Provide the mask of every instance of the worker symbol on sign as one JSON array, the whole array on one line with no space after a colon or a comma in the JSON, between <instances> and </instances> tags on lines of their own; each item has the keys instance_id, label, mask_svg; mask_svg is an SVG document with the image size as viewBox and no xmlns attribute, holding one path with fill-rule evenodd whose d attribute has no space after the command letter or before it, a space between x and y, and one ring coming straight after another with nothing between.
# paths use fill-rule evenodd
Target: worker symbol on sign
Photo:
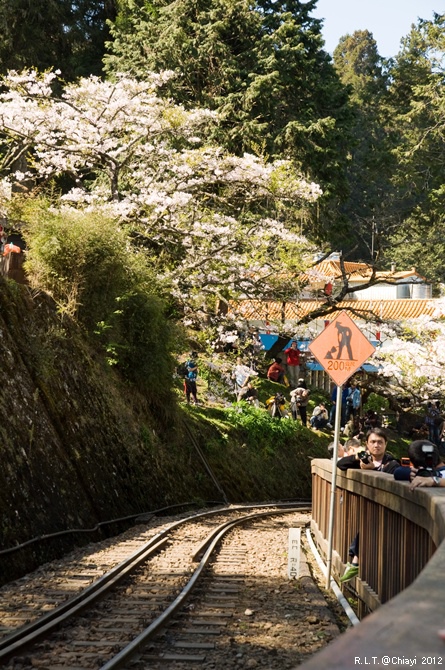
<instances>
[{"instance_id":1,"label":"worker symbol on sign","mask_svg":"<svg viewBox=\"0 0 445 670\"><path fill-rule=\"evenodd\" d=\"M353 360L353 355L352 351L351 344L352 331L350 327L341 325L338 320L335 324L335 326L338 332L338 340L339 344L338 349L337 359L341 359L343 357L341 355L344 347L346 347L349 359L349 360Z\"/></svg>"},{"instance_id":2,"label":"worker symbol on sign","mask_svg":"<svg viewBox=\"0 0 445 670\"><path fill-rule=\"evenodd\" d=\"M337 360L342 359L342 353L344 348L346 347L349 360L354 360L351 346L351 342L352 332L351 328L347 326L343 326L338 320L335 324L335 328L337 329L338 346L332 346L326 354L325 358L330 360L335 359ZM335 356L335 352L337 355Z\"/></svg>"}]
</instances>

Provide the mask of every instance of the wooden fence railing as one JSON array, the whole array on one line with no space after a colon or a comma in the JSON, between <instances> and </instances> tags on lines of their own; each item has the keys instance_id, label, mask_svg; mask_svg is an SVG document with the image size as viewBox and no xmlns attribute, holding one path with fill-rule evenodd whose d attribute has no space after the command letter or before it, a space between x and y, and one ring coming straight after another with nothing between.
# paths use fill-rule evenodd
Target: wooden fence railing
<instances>
[{"instance_id":1,"label":"wooden fence railing","mask_svg":"<svg viewBox=\"0 0 445 670\"><path fill-rule=\"evenodd\" d=\"M332 576L336 578L341 575L348 557L348 548L355 534L359 532L359 546L360 566L359 575L352 584L358 596L360 625L344 634L301 667L306 668L346 668L369 664L392 666L410 663L395 658L416 659L415 665L445 665L445 643L439 638L438 629L445 629L445 546L440 544L445 537L445 489L427 488L410 491L408 483L395 481L392 475L356 470L345 473L337 471L333 541ZM332 461L318 459L312 461L313 495L311 530L321 554L327 557ZM348 596L348 587L344 586L345 595ZM423 663L422 658L430 658Z\"/></svg>"}]
</instances>

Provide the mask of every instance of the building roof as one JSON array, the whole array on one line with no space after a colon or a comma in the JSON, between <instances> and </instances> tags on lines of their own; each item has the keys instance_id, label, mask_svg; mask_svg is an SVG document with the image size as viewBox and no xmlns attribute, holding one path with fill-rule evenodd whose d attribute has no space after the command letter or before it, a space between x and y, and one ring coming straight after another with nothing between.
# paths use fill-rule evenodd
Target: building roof
<instances>
[{"instance_id":1,"label":"building roof","mask_svg":"<svg viewBox=\"0 0 445 670\"><path fill-rule=\"evenodd\" d=\"M310 269L305 273L300 278L310 284L324 284L329 281L333 282L337 281L341 282L343 278L340 260L328 258ZM368 282L372 274L373 268L369 265L364 263L344 261L344 269L349 281L356 282ZM376 272L375 276L377 280L395 283L412 277L426 281L425 278L418 273L414 267L409 270L403 271L388 270Z\"/></svg>"},{"instance_id":2,"label":"building roof","mask_svg":"<svg viewBox=\"0 0 445 670\"><path fill-rule=\"evenodd\" d=\"M412 319L417 319L423 316L437 316L438 302L433 299L395 299L391 300L373 300L345 301L337 304L337 308L347 311L352 318L368 321L402 321ZM326 303L315 300L303 300L284 303L277 301L241 300L236 303L236 312L246 320L275 321L299 321L309 314L323 307ZM319 318L331 320L338 315L337 311Z\"/></svg>"}]
</instances>

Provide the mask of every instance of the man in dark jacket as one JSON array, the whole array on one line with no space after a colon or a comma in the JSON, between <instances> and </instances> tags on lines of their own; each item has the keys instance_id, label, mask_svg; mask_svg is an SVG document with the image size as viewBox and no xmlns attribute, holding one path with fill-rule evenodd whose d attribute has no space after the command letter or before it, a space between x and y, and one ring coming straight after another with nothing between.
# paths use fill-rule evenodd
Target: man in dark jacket
<instances>
[{"instance_id":1,"label":"man in dark jacket","mask_svg":"<svg viewBox=\"0 0 445 670\"><path fill-rule=\"evenodd\" d=\"M386 472L393 475L395 469L400 466L400 462L390 453L386 451L388 437L386 433L381 427L376 427L369 430L366 436L366 449L350 456L346 456L337 462L337 466L340 470L345 471L352 468L357 469Z\"/></svg>"},{"instance_id":2,"label":"man in dark jacket","mask_svg":"<svg viewBox=\"0 0 445 670\"><path fill-rule=\"evenodd\" d=\"M358 469L385 472L391 474L400 466L400 463L393 455L386 451L387 443L388 438L385 431L380 427L376 427L369 430L366 436L366 449L359 451L351 455L346 456L337 461L337 466L340 470L345 471L349 469ZM347 564L345 572L340 578L340 582L344 582L348 581L357 575L359 571L359 535L357 534L354 538L349 549L349 561Z\"/></svg>"}]
</instances>

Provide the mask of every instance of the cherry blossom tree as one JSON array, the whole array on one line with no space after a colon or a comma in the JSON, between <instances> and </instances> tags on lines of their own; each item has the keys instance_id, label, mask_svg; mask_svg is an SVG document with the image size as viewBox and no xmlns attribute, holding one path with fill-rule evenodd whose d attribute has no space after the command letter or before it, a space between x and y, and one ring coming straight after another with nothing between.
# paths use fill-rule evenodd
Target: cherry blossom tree
<instances>
[{"instance_id":1,"label":"cherry blossom tree","mask_svg":"<svg viewBox=\"0 0 445 670\"><path fill-rule=\"evenodd\" d=\"M113 82L91 77L65 87L60 97L53 93L57 73L20 72L11 72L4 79L0 97L1 171L3 183L0 195L2 208L7 210L8 186L16 192L24 188L30 198L51 186L53 208L60 214L89 213L97 220L113 218L120 229L126 232L128 251L137 251L159 283L160 291L173 302L184 323L207 322L218 301L227 302L241 296L257 299L294 299L299 295L294 276L309 267L314 249L299 233L299 222L321 193L317 185L304 180L287 161L270 162L258 155L233 156L206 140L210 127L219 121L216 114L205 109L187 110L156 94L173 75L168 72L153 74L143 83L120 75ZM380 326L385 344L373 357L381 367L380 381L392 395L410 395L416 404L427 397L445 395L445 327L440 314L417 324L390 324ZM336 308L330 295L322 309L329 310ZM342 295L350 290L345 283Z\"/></svg>"},{"instance_id":2,"label":"cherry blossom tree","mask_svg":"<svg viewBox=\"0 0 445 670\"><path fill-rule=\"evenodd\" d=\"M382 347L373 355L373 361L380 366L380 378L382 386L394 396L409 398L414 406L430 398L445 398L445 301L437 299L434 317L427 317L400 324L382 324Z\"/></svg>"},{"instance_id":3,"label":"cherry blossom tree","mask_svg":"<svg viewBox=\"0 0 445 670\"><path fill-rule=\"evenodd\" d=\"M66 86L59 97L53 93L58 73L10 72L3 80L4 91L0 96L0 133L3 139L0 171L15 191L26 187L31 195L49 185L60 188L60 198L55 204L61 211L72 209L103 213L128 230L129 238L156 271L162 288L180 307L186 320L202 319L215 309L216 303L241 294L258 298L297 293L292 276L305 267L305 259L314 249L299 233L301 219L321 194L320 188L297 174L289 160L269 162L261 156L246 155L237 158L205 140L209 130L218 120L216 114L205 109L188 110L159 96L156 92L173 76L171 72L153 73L142 83L120 74L113 82L90 77Z\"/></svg>"}]
</instances>

